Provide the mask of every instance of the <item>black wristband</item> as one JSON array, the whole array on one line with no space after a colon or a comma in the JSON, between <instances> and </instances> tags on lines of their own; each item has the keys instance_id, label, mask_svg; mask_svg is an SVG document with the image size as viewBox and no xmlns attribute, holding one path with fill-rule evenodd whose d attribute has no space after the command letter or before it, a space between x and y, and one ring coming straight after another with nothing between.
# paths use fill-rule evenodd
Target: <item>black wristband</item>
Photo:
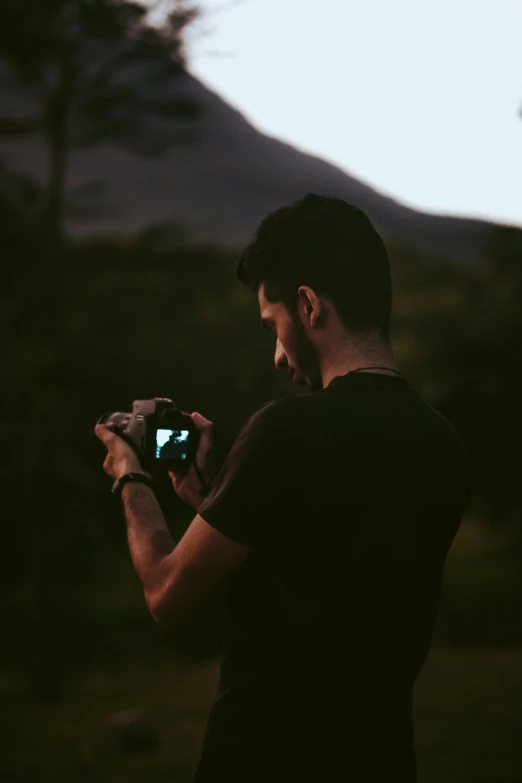
<instances>
[{"instance_id":1,"label":"black wristband","mask_svg":"<svg viewBox=\"0 0 522 783\"><path fill-rule=\"evenodd\" d=\"M121 495L121 490L126 483L133 482L144 483L154 490L154 485L151 479L143 473L135 472L129 472L115 481L111 489L111 493L116 496Z\"/></svg>"}]
</instances>

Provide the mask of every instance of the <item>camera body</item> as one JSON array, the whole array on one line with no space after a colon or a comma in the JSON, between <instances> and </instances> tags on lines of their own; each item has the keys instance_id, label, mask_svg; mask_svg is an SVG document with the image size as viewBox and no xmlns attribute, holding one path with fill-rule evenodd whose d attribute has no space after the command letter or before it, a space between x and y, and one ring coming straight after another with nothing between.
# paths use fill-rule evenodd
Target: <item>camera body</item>
<instances>
[{"instance_id":1,"label":"camera body","mask_svg":"<svg viewBox=\"0 0 522 783\"><path fill-rule=\"evenodd\" d=\"M186 468L195 457L200 433L195 426L190 415L179 410L170 398L152 398L144 400L134 400L131 413L123 412L104 413L98 420L98 424L112 424L115 432L134 448L144 469L152 473L157 473L167 469Z\"/></svg>"}]
</instances>

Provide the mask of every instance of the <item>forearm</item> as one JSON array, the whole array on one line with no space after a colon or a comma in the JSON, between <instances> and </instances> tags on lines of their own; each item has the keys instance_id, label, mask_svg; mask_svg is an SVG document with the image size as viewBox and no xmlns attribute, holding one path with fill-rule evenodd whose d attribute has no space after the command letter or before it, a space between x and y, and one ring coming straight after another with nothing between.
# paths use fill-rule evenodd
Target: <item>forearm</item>
<instances>
[{"instance_id":1,"label":"forearm","mask_svg":"<svg viewBox=\"0 0 522 783\"><path fill-rule=\"evenodd\" d=\"M129 549L133 565L143 585L146 599L150 599L160 590L165 581L170 564L167 558L173 551L176 544L169 531L160 506L152 489L145 484L129 482L122 489L122 498L127 526L127 534Z\"/></svg>"}]
</instances>

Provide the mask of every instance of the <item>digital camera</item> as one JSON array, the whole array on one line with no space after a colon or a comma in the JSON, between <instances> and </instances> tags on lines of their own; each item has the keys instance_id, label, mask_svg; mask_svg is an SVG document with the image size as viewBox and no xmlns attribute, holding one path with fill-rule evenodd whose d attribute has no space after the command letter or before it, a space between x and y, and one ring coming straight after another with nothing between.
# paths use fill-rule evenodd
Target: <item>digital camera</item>
<instances>
[{"instance_id":1,"label":"digital camera","mask_svg":"<svg viewBox=\"0 0 522 783\"><path fill-rule=\"evenodd\" d=\"M179 410L170 398L154 398L143 400L134 400L131 413L123 412L104 413L96 423L107 425L111 424L115 432L134 448L144 469L156 473L164 466L174 469L186 466L194 459L199 439L199 432L195 426L190 415Z\"/></svg>"}]
</instances>

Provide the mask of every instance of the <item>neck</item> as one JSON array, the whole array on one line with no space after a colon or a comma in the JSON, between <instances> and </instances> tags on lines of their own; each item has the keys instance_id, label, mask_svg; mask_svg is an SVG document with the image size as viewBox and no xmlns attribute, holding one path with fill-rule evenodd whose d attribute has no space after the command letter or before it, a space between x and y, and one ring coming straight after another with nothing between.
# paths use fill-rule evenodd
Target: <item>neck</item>
<instances>
[{"instance_id":1,"label":"neck","mask_svg":"<svg viewBox=\"0 0 522 783\"><path fill-rule=\"evenodd\" d=\"M346 341L335 352L325 355L321 363L321 374L323 388L327 387L334 377L344 375L353 370L366 367L372 367L376 366L398 371L395 361L391 344L389 340L381 338ZM396 372L391 372L381 369L369 369L368 372L390 375L396 375Z\"/></svg>"}]
</instances>

